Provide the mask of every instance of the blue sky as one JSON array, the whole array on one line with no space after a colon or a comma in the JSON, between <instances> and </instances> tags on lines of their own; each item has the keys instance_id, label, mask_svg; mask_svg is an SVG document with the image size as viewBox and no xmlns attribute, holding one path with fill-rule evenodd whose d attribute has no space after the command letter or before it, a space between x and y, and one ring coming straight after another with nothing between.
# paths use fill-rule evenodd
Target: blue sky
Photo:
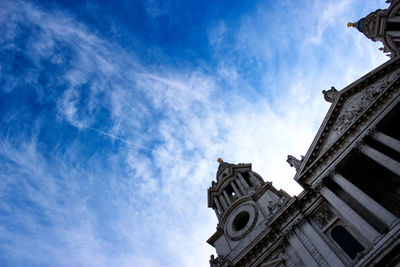
<instances>
[{"instance_id":1,"label":"blue sky","mask_svg":"<svg viewBox=\"0 0 400 267\"><path fill-rule=\"evenodd\" d=\"M380 44L369 40L356 30L346 28L346 22L356 20L379 8L386 8L385 1L343 0L297 1L81 1L4 1L0 3L0 181L0 266L207 266L209 257L214 251L205 241L213 234L217 222L214 212L207 208L206 193L217 169L217 156L234 163L251 162L254 170L266 180L294 195L302 190L293 180L294 172L285 161L290 153L298 157L305 154L329 106L320 92L333 86L339 90L389 59L378 50Z\"/></svg>"}]
</instances>

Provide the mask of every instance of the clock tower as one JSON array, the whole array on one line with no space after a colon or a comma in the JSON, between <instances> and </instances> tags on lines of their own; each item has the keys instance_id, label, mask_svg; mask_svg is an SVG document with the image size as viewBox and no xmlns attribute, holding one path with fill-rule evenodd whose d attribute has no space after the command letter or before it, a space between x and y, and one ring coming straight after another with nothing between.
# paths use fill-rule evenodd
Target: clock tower
<instances>
[{"instance_id":1,"label":"clock tower","mask_svg":"<svg viewBox=\"0 0 400 267\"><path fill-rule=\"evenodd\" d=\"M208 243L215 247L218 257L211 256L210 264L216 266L222 265L222 261L235 262L236 257L241 257L246 250L245 247L251 247L254 242L255 244L265 231L266 223L270 217L292 198L285 191L276 189L271 182L265 182L257 173L252 171L252 165L243 163L235 164L228 163L219 158L219 166L216 175L216 181L212 181L211 187L208 190L208 206L214 210L218 219L217 231L209 238Z\"/></svg>"}]
</instances>

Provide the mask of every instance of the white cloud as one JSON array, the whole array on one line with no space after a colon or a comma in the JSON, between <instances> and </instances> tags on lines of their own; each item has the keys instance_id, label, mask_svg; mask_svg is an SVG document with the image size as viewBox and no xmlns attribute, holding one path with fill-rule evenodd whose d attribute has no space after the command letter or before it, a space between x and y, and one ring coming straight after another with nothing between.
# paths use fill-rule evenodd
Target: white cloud
<instances>
[{"instance_id":1,"label":"white cloud","mask_svg":"<svg viewBox=\"0 0 400 267\"><path fill-rule=\"evenodd\" d=\"M4 250L9 255L40 264L45 255L54 255L44 264L94 266L158 266L163 264L171 266L208 266L208 256L213 250L205 241L211 235L217 222L212 210L207 209L206 191L215 175L217 164L215 160L220 156L230 163L252 162L254 170L277 187L286 190L291 194L298 194L301 190L292 179L294 172L286 162L286 156L291 153L297 157L305 153L329 105L323 99L321 91L335 83L338 90L384 60L372 44L357 32L332 30L339 40L350 38L344 46L336 43L329 46L324 37L335 23L334 18L345 16L352 5L352 1L342 1L335 8L332 1L326 5L320 2L312 6L317 9L296 10L297 17L285 22L271 18L266 8L261 4L256 15L251 14L243 18L234 37L233 50L226 56L223 45L225 36L229 31L226 21L209 30L209 42L215 49L215 57L220 62L216 73L209 73L202 69L173 70L164 68L152 69L141 65L134 56L98 37L71 16L60 13L47 13L25 2L7 3L7 11L2 11L1 18L10 17L4 39L11 44L15 36L11 32L21 23L34 25L43 30L29 40L31 47L26 53L41 69L40 60L48 57L55 64L70 64L70 68L55 79L66 87L65 91L54 97L60 118L83 131L96 131L98 139L109 138L115 143L122 143L114 153L82 159L79 139L75 140L66 152L59 151L46 159L35 140L21 141L17 147L7 138L1 142L1 156L16 165L8 168L9 178L2 180L2 191L14 186L19 190L25 190L30 201L41 208L50 225L42 225L36 221L37 216L23 207L14 207L9 203L1 203L4 210L16 209L22 213L16 217L24 228L34 232L31 236L11 233L3 225L0 229L2 238L7 240ZM254 62L257 67L256 75L262 76L260 88L255 88L240 70L242 62ZM95 122L104 118L96 113L99 106L111 114L98 130ZM62 58L58 41L72 49L71 61ZM148 11L155 17L165 12L148 1ZM316 28L300 20L306 15L322 23ZM343 48L349 43L356 44L353 52ZM289 32L288 28L297 23L299 31ZM100 232L98 222L109 228ZM10 77L10 92L16 87ZM37 80L37 73L32 73L31 82ZM88 96L84 102L83 89ZM36 133L41 131L39 122ZM292 55L288 49L295 49Z\"/></svg>"}]
</instances>

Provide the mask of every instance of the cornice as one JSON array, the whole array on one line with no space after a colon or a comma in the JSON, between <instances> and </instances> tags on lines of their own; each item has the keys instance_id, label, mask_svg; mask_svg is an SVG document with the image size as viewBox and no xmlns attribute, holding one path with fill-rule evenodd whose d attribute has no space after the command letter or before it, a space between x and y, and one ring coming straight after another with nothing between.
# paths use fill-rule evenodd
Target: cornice
<instances>
[{"instance_id":1,"label":"cornice","mask_svg":"<svg viewBox=\"0 0 400 267\"><path fill-rule=\"evenodd\" d=\"M258 200L268 189L270 190L278 196L280 196L283 194L280 191L275 188L272 184L272 182L265 182L257 191L257 192L252 195L253 200Z\"/></svg>"},{"instance_id":2,"label":"cornice","mask_svg":"<svg viewBox=\"0 0 400 267\"><path fill-rule=\"evenodd\" d=\"M220 227L217 227L217 231L207 240L207 244L208 243L213 246L214 246L214 242L221 236L224 234L223 228L222 230Z\"/></svg>"}]
</instances>

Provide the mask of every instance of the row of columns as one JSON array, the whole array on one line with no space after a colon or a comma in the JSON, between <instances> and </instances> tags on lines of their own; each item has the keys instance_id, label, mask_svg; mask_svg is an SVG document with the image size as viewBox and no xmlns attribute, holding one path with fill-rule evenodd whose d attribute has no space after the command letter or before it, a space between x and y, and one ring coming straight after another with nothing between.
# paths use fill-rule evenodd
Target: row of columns
<instances>
[{"instance_id":1,"label":"row of columns","mask_svg":"<svg viewBox=\"0 0 400 267\"><path fill-rule=\"evenodd\" d=\"M318 230L310 223L305 219L302 224L298 225L291 235L287 238L289 242L290 246L287 250L288 254L291 258L291 262L296 264L300 260L305 266L346 266L324 240L323 233ZM340 216L351 224L354 225L360 235L372 245L375 239L380 236L380 233L338 196L328 188L324 186L320 190L320 194L336 209ZM335 173L331 179L346 192L352 196L365 208L377 217L390 229L399 219L389 211L353 184L339 173ZM396 174L400 176L400 163L384 154L374 149L367 145L362 145L360 151L373 160ZM380 132L376 132L372 137L379 142L400 153L400 141L395 139Z\"/></svg>"},{"instance_id":2,"label":"row of columns","mask_svg":"<svg viewBox=\"0 0 400 267\"><path fill-rule=\"evenodd\" d=\"M377 237L381 234L374 228L363 218L349 206L338 196L327 187L321 187L320 193L330 204L336 208L341 217L345 219L352 224L356 226L357 231L370 243L372 244ZM390 229L397 220L397 217L370 197L347 179L337 173L332 176L332 180L356 200L365 208L377 217Z\"/></svg>"},{"instance_id":3,"label":"row of columns","mask_svg":"<svg viewBox=\"0 0 400 267\"><path fill-rule=\"evenodd\" d=\"M214 196L214 201L215 205L214 210L218 218L220 218L220 215L229 207L233 200L231 198L225 189L223 189L221 194L218 196ZM233 179L230 183L235 193L239 198L246 194L246 188L250 187L250 186L246 181L243 176L239 173L237 175L237 179ZM253 183L259 182L257 178L253 175L255 174L250 173L250 178Z\"/></svg>"},{"instance_id":4,"label":"row of columns","mask_svg":"<svg viewBox=\"0 0 400 267\"><path fill-rule=\"evenodd\" d=\"M365 155L377 163L381 165L394 173L400 177L400 162L369 146L365 144L360 147L360 151ZM377 141L397 152L400 153L400 141L384 134L380 132L376 132L372 137Z\"/></svg>"},{"instance_id":5,"label":"row of columns","mask_svg":"<svg viewBox=\"0 0 400 267\"><path fill-rule=\"evenodd\" d=\"M334 207L335 207L341 218L342 218L352 224L360 235L371 244L373 244L375 239L379 237L380 233L355 211L344 201L327 187L322 187L320 190L320 194ZM359 202L362 206L373 214L382 221L389 230L399 219L385 208L340 174L335 172L332 176L332 180L346 192ZM394 159L371 147L365 144L364 144L358 149L365 155L371 159L399 176L400 176L400 163ZM380 132L376 132L372 136L375 140L400 153L400 141L393 138Z\"/></svg>"}]
</instances>

